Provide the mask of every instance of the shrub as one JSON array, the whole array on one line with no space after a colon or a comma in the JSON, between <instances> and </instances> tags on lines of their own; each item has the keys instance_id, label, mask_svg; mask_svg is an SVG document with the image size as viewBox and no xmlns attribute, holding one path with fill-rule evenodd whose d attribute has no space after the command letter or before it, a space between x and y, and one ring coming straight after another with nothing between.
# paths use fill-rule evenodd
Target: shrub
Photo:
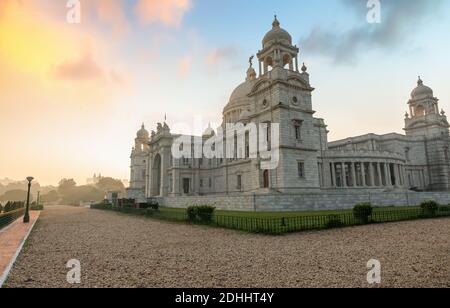
<instances>
[{"instance_id":1,"label":"shrub","mask_svg":"<svg viewBox=\"0 0 450 308\"><path fill-rule=\"evenodd\" d=\"M435 217L439 209L439 205L437 202L433 201L425 201L427 202L423 202L420 206L422 210L422 214L426 217Z\"/></svg>"},{"instance_id":2,"label":"shrub","mask_svg":"<svg viewBox=\"0 0 450 308\"><path fill-rule=\"evenodd\" d=\"M356 205L353 209L353 214L355 218L356 219L357 219L359 223L365 224L369 223L369 217L372 215L373 209L372 205L369 203L361 203Z\"/></svg>"},{"instance_id":3,"label":"shrub","mask_svg":"<svg viewBox=\"0 0 450 308\"><path fill-rule=\"evenodd\" d=\"M341 220L339 215L329 215L328 218L328 220L325 226L327 229L338 228L343 227L343 224Z\"/></svg>"},{"instance_id":4,"label":"shrub","mask_svg":"<svg viewBox=\"0 0 450 308\"><path fill-rule=\"evenodd\" d=\"M187 213L188 219L190 222L194 222L208 224L212 222L213 214L216 208L211 206L205 205L201 206L191 206L187 208Z\"/></svg>"},{"instance_id":5,"label":"shrub","mask_svg":"<svg viewBox=\"0 0 450 308\"><path fill-rule=\"evenodd\" d=\"M140 203L139 206L140 209L147 209L158 210L159 208L159 203L155 201L149 201L151 202L144 203Z\"/></svg>"}]
</instances>

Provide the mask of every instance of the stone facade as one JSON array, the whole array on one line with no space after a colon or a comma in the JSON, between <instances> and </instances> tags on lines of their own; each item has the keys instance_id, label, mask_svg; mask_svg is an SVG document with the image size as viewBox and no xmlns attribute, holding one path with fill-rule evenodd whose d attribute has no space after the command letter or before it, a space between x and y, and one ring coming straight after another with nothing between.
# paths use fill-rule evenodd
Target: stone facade
<instances>
[{"instance_id":1,"label":"stone facade","mask_svg":"<svg viewBox=\"0 0 450 308\"><path fill-rule=\"evenodd\" d=\"M405 135L392 133L384 135L369 134L328 143L328 130L324 120L315 117L312 101L313 88L305 65L299 68L299 48L292 45L292 39L288 32L281 28L279 21L275 19L270 30L263 39L263 48L257 54L259 73L253 68L252 57L245 81L235 89L223 111L223 123L220 128L227 132L227 123L241 123L247 127L250 123L271 125L280 124L276 137L279 141L279 161L275 169L264 169L265 159L251 157L246 134L242 148L237 147L232 157L198 158L187 158L175 159L172 155L172 146L179 135L172 134L166 123L158 124L157 129L149 134L143 126L137 135L131 157L131 180L127 196L144 201L150 198L159 198L161 204L176 207L184 207L191 204L213 204L220 208L243 210L296 210L344 208L361 201L370 201L381 206L414 204L428 196L447 200L447 193L434 194L418 193L428 191L450 191L449 124L444 112L439 112L438 100L420 78L408 104L410 109L405 118ZM213 140L214 147L223 139L210 126L202 136L193 137L204 145ZM265 134L269 145L273 136Z\"/></svg>"}]
</instances>

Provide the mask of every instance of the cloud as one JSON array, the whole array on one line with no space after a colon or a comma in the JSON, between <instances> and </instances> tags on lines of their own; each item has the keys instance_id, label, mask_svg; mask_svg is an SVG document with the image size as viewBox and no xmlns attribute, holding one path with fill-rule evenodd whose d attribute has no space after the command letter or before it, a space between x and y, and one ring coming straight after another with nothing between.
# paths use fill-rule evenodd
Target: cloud
<instances>
[{"instance_id":1,"label":"cloud","mask_svg":"<svg viewBox=\"0 0 450 308\"><path fill-rule=\"evenodd\" d=\"M99 79L104 77L104 72L100 67L94 60L90 52L85 52L80 58L73 61L67 61L57 66L55 70L55 75L58 79L75 81L86 80Z\"/></svg>"},{"instance_id":2,"label":"cloud","mask_svg":"<svg viewBox=\"0 0 450 308\"><path fill-rule=\"evenodd\" d=\"M338 64L352 64L358 61L358 54L371 49L392 49L402 45L406 40L415 35L416 31L428 18L432 17L430 13L437 12L443 1L441 0L416 0L412 1L408 0L385 0L381 1L382 19L380 24L370 24L366 22L367 8L367 1L363 0L341 0L343 4L351 9L361 17L362 25L350 29L341 31L324 29L321 27L314 28L307 37L300 39L300 43L307 52L312 55L319 55L331 58Z\"/></svg>"},{"instance_id":3,"label":"cloud","mask_svg":"<svg viewBox=\"0 0 450 308\"><path fill-rule=\"evenodd\" d=\"M219 48L211 50L206 56L205 61L206 64L210 66L214 66L224 61L231 61L235 59L240 53L240 52L237 48L233 47L225 47L223 48Z\"/></svg>"},{"instance_id":4,"label":"cloud","mask_svg":"<svg viewBox=\"0 0 450 308\"><path fill-rule=\"evenodd\" d=\"M191 0L139 0L135 8L135 12L141 22L145 24L150 23L160 23L166 26L171 27L179 27L181 23L186 12L191 8L192 4Z\"/></svg>"},{"instance_id":5,"label":"cloud","mask_svg":"<svg viewBox=\"0 0 450 308\"><path fill-rule=\"evenodd\" d=\"M178 77L181 79L185 79L188 75L191 69L192 62L192 58L188 56L181 59L178 64Z\"/></svg>"},{"instance_id":6,"label":"cloud","mask_svg":"<svg viewBox=\"0 0 450 308\"><path fill-rule=\"evenodd\" d=\"M110 25L114 33L120 35L125 34L129 29L129 25L125 13L125 8L123 0L97 0L93 1L88 1L87 4L91 6L99 20Z\"/></svg>"}]
</instances>

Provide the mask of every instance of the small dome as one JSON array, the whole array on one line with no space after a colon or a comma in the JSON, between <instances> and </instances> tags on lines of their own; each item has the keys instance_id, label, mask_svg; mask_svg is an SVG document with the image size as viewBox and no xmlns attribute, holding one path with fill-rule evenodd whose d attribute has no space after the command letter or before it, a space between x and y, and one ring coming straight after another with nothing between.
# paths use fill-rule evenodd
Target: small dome
<instances>
[{"instance_id":1,"label":"small dome","mask_svg":"<svg viewBox=\"0 0 450 308\"><path fill-rule=\"evenodd\" d=\"M430 97L434 97L434 95L433 90L429 87L424 85L423 82L419 76L418 84L416 88L412 91L411 96L412 99L420 99Z\"/></svg>"},{"instance_id":2,"label":"small dome","mask_svg":"<svg viewBox=\"0 0 450 308\"><path fill-rule=\"evenodd\" d=\"M149 137L149 132L145 129L145 125L143 123L141 127L141 128L137 133L137 137L140 139L148 139Z\"/></svg>"},{"instance_id":3,"label":"small dome","mask_svg":"<svg viewBox=\"0 0 450 308\"><path fill-rule=\"evenodd\" d=\"M292 38L290 34L285 30L280 27L280 22L278 21L276 15L274 21L272 24L273 28L266 34L263 40L263 46L264 48L268 46L272 42L276 41L288 44L288 45L292 45Z\"/></svg>"},{"instance_id":4,"label":"small dome","mask_svg":"<svg viewBox=\"0 0 450 308\"><path fill-rule=\"evenodd\" d=\"M211 136L215 135L215 131L214 130L211 126L211 123L209 123L207 128L206 129L203 133L203 136Z\"/></svg>"}]
</instances>

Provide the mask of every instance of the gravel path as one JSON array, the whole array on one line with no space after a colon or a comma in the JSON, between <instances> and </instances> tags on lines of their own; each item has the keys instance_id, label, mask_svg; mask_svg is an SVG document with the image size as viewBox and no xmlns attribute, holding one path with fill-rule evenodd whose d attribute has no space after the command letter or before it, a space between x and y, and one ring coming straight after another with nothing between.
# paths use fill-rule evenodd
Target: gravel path
<instances>
[{"instance_id":1,"label":"gravel path","mask_svg":"<svg viewBox=\"0 0 450 308\"><path fill-rule=\"evenodd\" d=\"M450 219L441 219L417 221L294 234L277 237L240 233L236 231L169 223L104 211L65 207L53 207L45 210L12 272L7 283L7 287L71 287L66 281L66 262L71 259L80 259L82 268L82 287L368 287L366 279L366 262L371 259L378 259L382 265L382 287L450 287Z\"/></svg>"}]
</instances>

